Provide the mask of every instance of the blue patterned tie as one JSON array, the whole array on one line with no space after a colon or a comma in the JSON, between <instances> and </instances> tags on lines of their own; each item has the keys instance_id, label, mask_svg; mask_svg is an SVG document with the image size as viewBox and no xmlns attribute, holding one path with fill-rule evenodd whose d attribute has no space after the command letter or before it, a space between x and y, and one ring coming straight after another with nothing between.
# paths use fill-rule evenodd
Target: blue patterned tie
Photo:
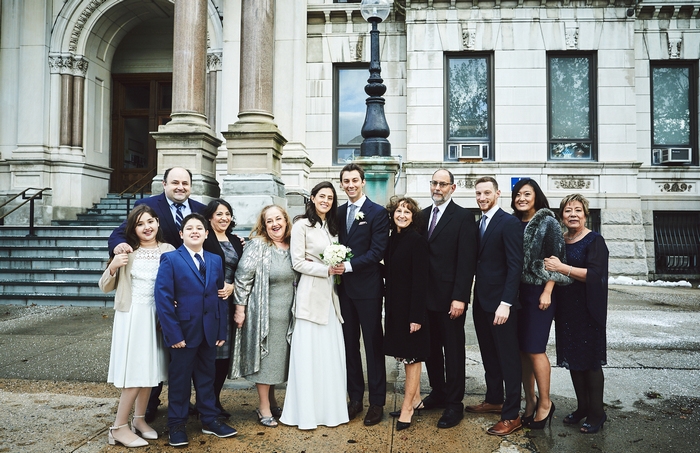
<instances>
[{"instance_id":1,"label":"blue patterned tie","mask_svg":"<svg viewBox=\"0 0 700 453\"><path fill-rule=\"evenodd\" d=\"M199 264L199 271L203 279L206 279L206 267L205 263L203 259L198 252L197 254L196 252L195 257Z\"/></svg>"},{"instance_id":2,"label":"blue patterned tie","mask_svg":"<svg viewBox=\"0 0 700 453\"><path fill-rule=\"evenodd\" d=\"M487 222L488 217L486 215L482 215L480 227L479 229L480 233L480 238L482 238L486 230Z\"/></svg>"},{"instance_id":3,"label":"blue patterned tie","mask_svg":"<svg viewBox=\"0 0 700 453\"><path fill-rule=\"evenodd\" d=\"M357 207L356 205L352 204L350 204L348 208L348 214L346 224L346 231L348 234L354 221L355 211Z\"/></svg>"},{"instance_id":4,"label":"blue patterned tie","mask_svg":"<svg viewBox=\"0 0 700 453\"><path fill-rule=\"evenodd\" d=\"M439 209L436 205L433 210L433 215L430 224L428 232L428 238L430 238L436 225L439 211Z\"/></svg>"},{"instance_id":5,"label":"blue patterned tie","mask_svg":"<svg viewBox=\"0 0 700 453\"><path fill-rule=\"evenodd\" d=\"M183 220L182 209L184 208L184 204L180 203L174 203L173 205L175 206L176 210L175 219L175 223L178 229L181 229L181 227Z\"/></svg>"}]
</instances>

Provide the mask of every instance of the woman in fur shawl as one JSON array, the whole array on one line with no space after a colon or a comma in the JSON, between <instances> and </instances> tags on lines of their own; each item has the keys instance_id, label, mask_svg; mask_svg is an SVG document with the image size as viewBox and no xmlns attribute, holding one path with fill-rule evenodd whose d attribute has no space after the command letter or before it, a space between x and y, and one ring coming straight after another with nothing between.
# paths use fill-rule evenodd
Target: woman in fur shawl
<instances>
[{"instance_id":1,"label":"woman in fur shawl","mask_svg":"<svg viewBox=\"0 0 700 453\"><path fill-rule=\"evenodd\" d=\"M538 184L533 179L522 179L513 188L511 205L515 216L521 220L524 232L524 262L519 294L519 299L522 307L518 315L518 337L521 354L523 387L525 394L525 410L522 420L524 425L534 429L543 429L547 421L551 422L555 407L549 397L551 369L550 363L545 351L555 310L552 292L555 284L570 284L571 280L562 274L545 270L543 259L554 255L565 261L565 248L561 228L549 206L547 199ZM538 391L539 397L535 396L535 383Z\"/></svg>"}]
</instances>

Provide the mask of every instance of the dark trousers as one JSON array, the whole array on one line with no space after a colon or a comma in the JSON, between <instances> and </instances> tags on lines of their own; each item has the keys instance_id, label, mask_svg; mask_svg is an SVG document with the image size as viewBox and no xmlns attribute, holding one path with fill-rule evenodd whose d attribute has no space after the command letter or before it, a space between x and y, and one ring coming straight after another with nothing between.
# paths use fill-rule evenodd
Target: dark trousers
<instances>
[{"instance_id":1,"label":"dark trousers","mask_svg":"<svg viewBox=\"0 0 700 453\"><path fill-rule=\"evenodd\" d=\"M214 386L216 347L207 345L204 341L199 346L192 348L170 348L171 360L168 375L169 380L168 399L169 403L168 410L168 427L172 427L186 423L189 415L189 405L191 393L191 383L194 383L196 394L196 407L200 414L202 423L207 425L214 421L220 412L216 407L216 402Z\"/></svg>"},{"instance_id":2,"label":"dark trousers","mask_svg":"<svg viewBox=\"0 0 700 453\"><path fill-rule=\"evenodd\" d=\"M385 361L383 349L383 331L381 320L382 298L368 299L350 299L341 288L340 300L341 314L344 320L343 327L346 355L347 381L347 387L350 400L362 402L365 388L360 349L360 330L363 338L366 358L370 405L384 406L386 398L386 376Z\"/></svg>"},{"instance_id":3,"label":"dark trousers","mask_svg":"<svg viewBox=\"0 0 700 453\"><path fill-rule=\"evenodd\" d=\"M432 390L430 394L437 401L445 402L447 408L462 412L463 408L462 402L465 391L465 334L464 330L466 315L451 320L448 312L428 310L428 319L430 331L430 355L425 362L430 384Z\"/></svg>"},{"instance_id":4,"label":"dark trousers","mask_svg":"<svg viewBox=\"0 0 700 453\"><path fill-rule=\"evenodd\" d=\"M501 416L503 420L512 420L518 417L520 408L522 371L517 334L517 318L518 310L511 308L508 320L504 324L495 326L493 323L496 313L485 312L477 299L473 305L473 318L483 364L485 371L486 390L485 402L493 404L503 404Z\"/></svg>"}]
</instances>

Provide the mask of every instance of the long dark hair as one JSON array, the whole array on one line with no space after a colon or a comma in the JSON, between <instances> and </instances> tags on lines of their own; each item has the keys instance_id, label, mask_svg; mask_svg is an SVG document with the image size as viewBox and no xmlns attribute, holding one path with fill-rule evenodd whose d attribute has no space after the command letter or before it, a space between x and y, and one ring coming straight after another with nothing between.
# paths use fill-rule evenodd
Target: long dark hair
<instances>
[{"instance_id":1,"label":"long dark hair","mask_svg":"<svg viewBox=\"0 0 700 453\"><path fill-rule=\"evenodd\" d=\"M220 199L215 199L210 202L201 213L210 223L219 205L223 206L230 212L231 216L231 221L225 233L226 235L230 234L232 230L236 225L235 218L233 214L233 210L230 204L226 200L218 198Z\"/></svg>"},{"instance_id":2,"label":"long dark hair","mask_svg":"<svg viewBox=\"0 0 700 453\"><path fill-rule=\"evenodd\" d=\"M327 181L324 181L317 184L311 191L311 197L315 198L319 191L325 188L331 189L334 198L330 209L326 216L326 220L329 232L333 236L338 235L337 212L338 207L337 200L337 194L335 188L331 182ZM307 219L312 227L317 223L322 223L321 219L317 213L315 205L311 199L310 199L306 206L305 214L294 217L295 222L299 219L303 218Z\"/></svg>"},{"instance_id":3,"label":"long dark hair","mask_svg":"<svg viewBox=\"0 0 700 453\"><path fill-rule=\"evenodd\" d=\"M511 196L511 207L513 210L513 215L522 220L524 213L516 209L515 202L518 192L526 185L530 185L533 189L535 196L535 200L534 207L536 212L543 208L551 209L550 208L547 198L538 184L534 179L526 178L518 181L513 188Z\"/></svg>"},{"instance_id":4,"label":"long dark hair","mask_svg":"<svg viewBox=\"0 0 700 453\"><path fill-rule=\"evenodd\" d=\"M133 209L128 215L126 223L126 242L131 246L134 251L140 247L140 240L137 235L135 230L139 220L144 213L148 213L152 217L159 221L159 219L155 211L149 206L145 204L140 204ZM159 225L156 235L156 241L160 243L164 242L162 230Z\"/></svg>"}]
</instances>

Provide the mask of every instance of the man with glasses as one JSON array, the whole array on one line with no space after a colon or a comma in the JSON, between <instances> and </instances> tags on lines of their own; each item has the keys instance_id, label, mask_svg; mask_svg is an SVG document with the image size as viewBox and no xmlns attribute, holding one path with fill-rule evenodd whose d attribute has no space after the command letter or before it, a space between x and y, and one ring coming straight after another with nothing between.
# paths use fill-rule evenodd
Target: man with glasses
<instances>
[{"instance_id":1,"label":"man with glasses","mask_svg":"<svg viewBox=\"0 0 700 453\"><path fill-rule=\"evenodd\" d=\"M463 400L465 389L465 313L469 302L476 265L477 243L477 230L473 214L452 201L451 197L456 188L453 174L445 169L439 169L434 173L430 182L432 205L422 211L422 218L428 224L424 232L429 242L429 268L427 308L430 333L430 357L425 361L432 391L417 408L427 409L444 408L444 412L437 425L440 429L457 426L463 418Z\"/></svg>"}]
</instances>

